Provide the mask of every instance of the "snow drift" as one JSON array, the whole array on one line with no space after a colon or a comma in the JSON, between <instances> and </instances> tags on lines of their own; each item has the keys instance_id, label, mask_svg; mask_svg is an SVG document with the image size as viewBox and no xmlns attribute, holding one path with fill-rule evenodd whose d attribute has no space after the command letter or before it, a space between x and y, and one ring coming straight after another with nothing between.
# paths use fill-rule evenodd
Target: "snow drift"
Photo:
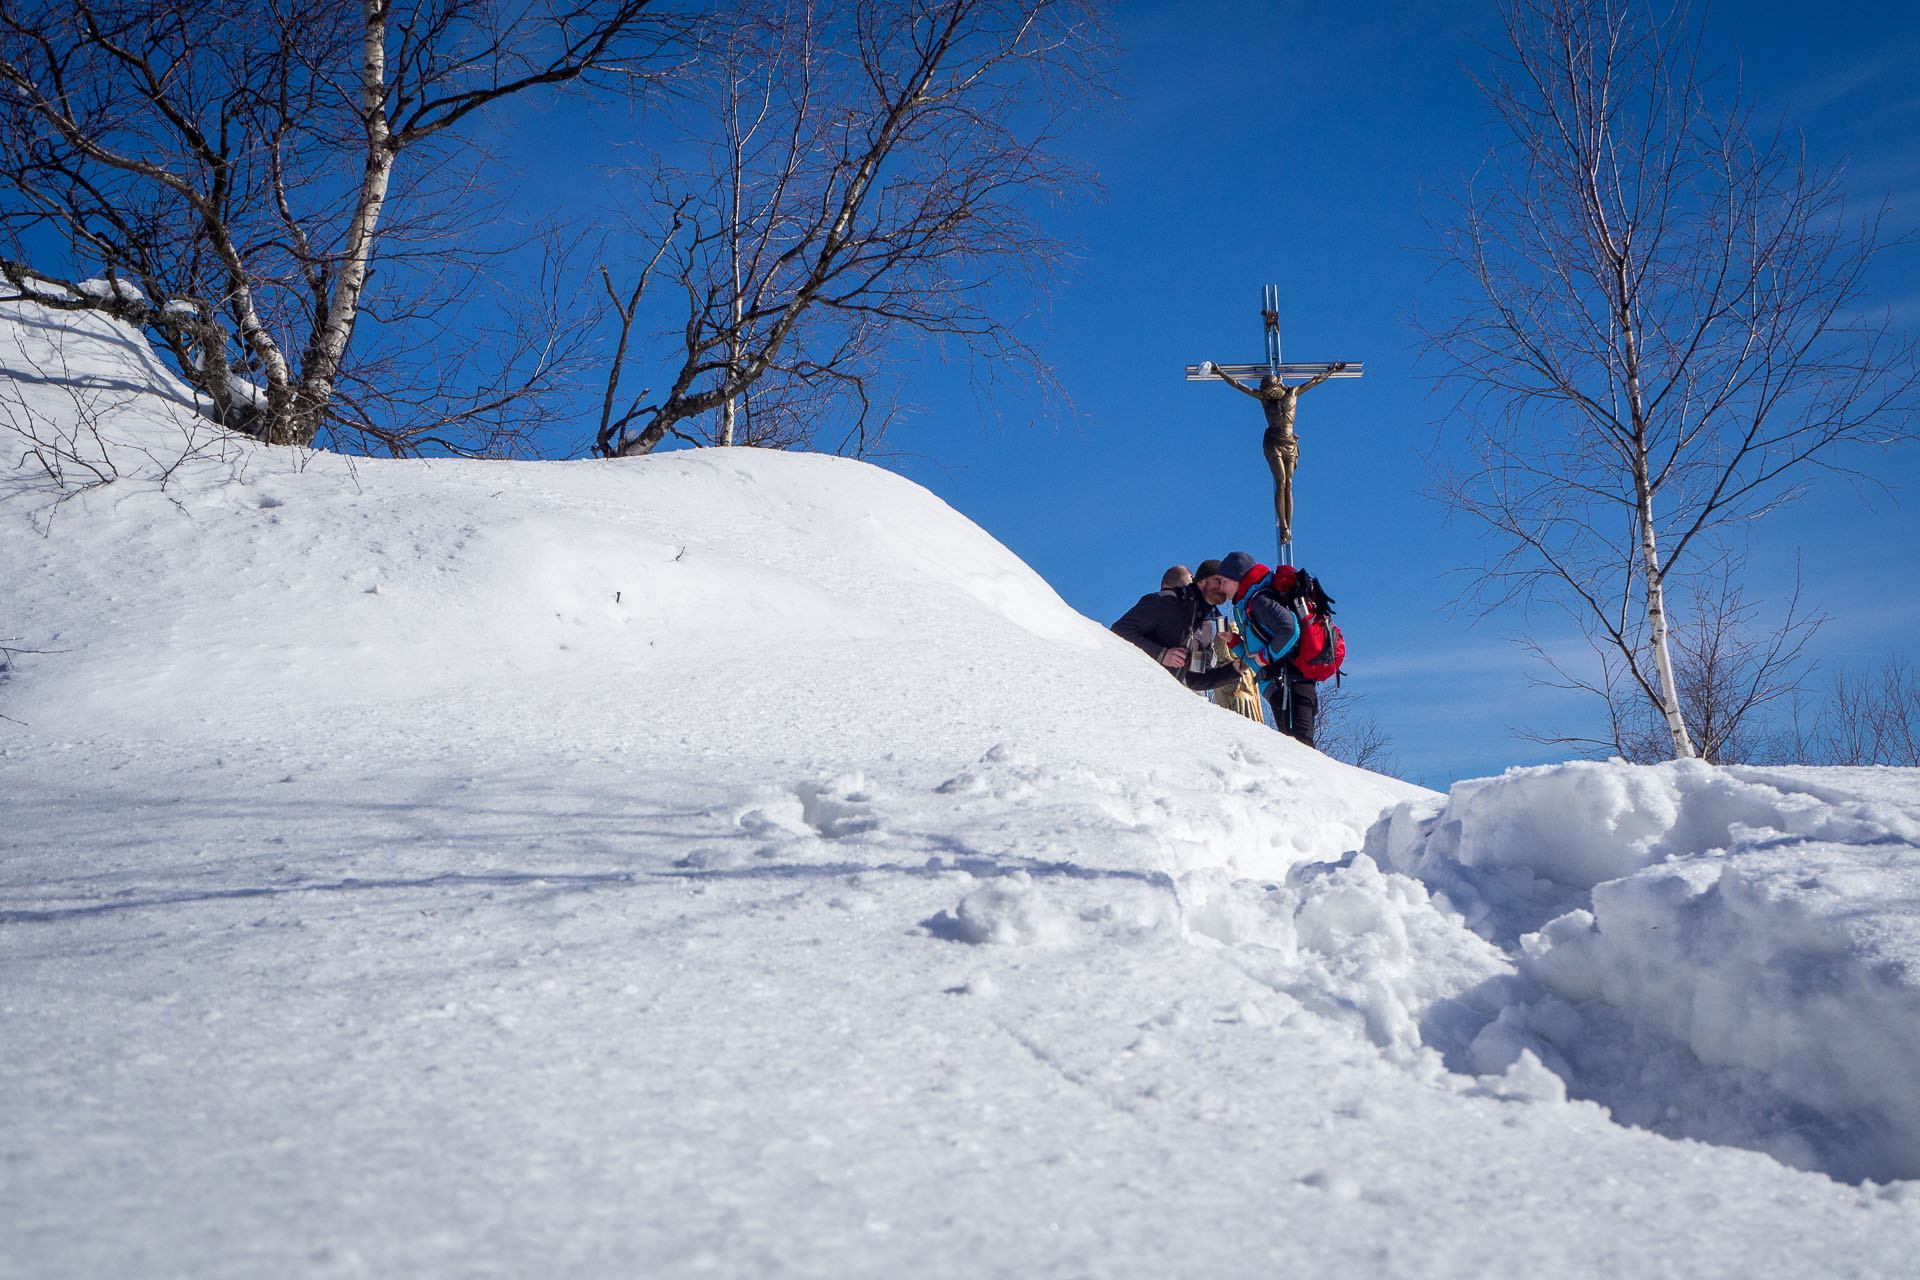
<instances>
[{"instance_id":1,"label":"snow drift","mask_svg":"<svg viewBox=\"0 0 1920 1280\"><path fill-rule=\"evenodd\" d=\"M1617 762L1531 768L1456 786L1444 806L1404 804L1374 832L1368 847L1388 865L1418 876L1491 939L1519 943L1518 990L1504 990L1498 1019L1465 1046L1464 1060L1480 1072L1500 1069L1529 1050L1620 1119L1680 1135L1758 1146L1792 1163L1852 1179L1920 1177L1920 980L1920 795L1914 770L1716 768L1692 761L1642 768Z\"/></svg>"},{"instance_id":2,"label":"snow drift","mask_svg":"<svg viewBox=\"0 0 1920 1280\"><path fill-rule=\"evenodd\" d=\"M24 1274L1489 1275L1896 1270L1920 1244L1920 1203L1906 1183L1846 1187L1757 1154L1620 1127L1605 1114L1864 1181L1911 1171L1914 1099L1894 1057L1910 1051L1912 775L1561 767L1459 785L1449 799L1337 764L1191 696L952 509L901 477L838 459L727 449L576 463L393 462L264 449L211 430L137 337L108 321L6 309L0 433L11 435L0 502L2 808L0 1270Z\"/></svg>"}]
</instances>

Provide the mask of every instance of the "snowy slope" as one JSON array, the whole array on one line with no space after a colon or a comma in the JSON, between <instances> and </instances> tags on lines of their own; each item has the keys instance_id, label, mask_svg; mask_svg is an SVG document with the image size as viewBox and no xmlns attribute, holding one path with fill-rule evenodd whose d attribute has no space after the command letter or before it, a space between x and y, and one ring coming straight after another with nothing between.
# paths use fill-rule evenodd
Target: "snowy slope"
<instances>
[{"instance_id":1,"label":"snowy slope","mask_svg":"<svg viewBox=\"0 0 1920 1280\"><path fill-rule=\"evenodd\" d=\"M836 458L715 449L613 463L399 463L262 449L206 432L136 338L113 324L13 312L0 337L0 433L15 431L0 501L0 637L15 651L0 692L0 1275L1165 1275L1898 1274L1920 1243L1915 1155L1915 1097L1897 1064L1914 1034L1912 902L1886 896L1913 868L1920 786L1911 775L1733 775L1566 765L1458 787L1450 799L1344 767L1192 697L922 488ZM1629 1119L1778 1156L1617 1125L1572 1085ZM1645 944L1684 916L1692 942ZM1822 1076L1823 1042L1851 1065Z\"/></svg>"}]
</instances>

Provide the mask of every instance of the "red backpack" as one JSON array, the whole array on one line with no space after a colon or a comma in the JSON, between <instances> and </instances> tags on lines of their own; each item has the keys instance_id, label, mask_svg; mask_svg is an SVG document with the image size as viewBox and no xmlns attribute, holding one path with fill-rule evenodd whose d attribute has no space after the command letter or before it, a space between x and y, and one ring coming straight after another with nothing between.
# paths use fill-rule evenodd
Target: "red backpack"
<instances>
[{"instance_id":1,"label":"red backpack","mask_svg":"<svg viewBox=\"0 0 1920 1280\"><path fill-rule=\"evenodd\" d=\"M1342 632L1331 620L1334 602L1310 573L1289 565L1282 565L1273 572L1270 582L1275 595L1295 613L1300 625L1299 642L1288 659L1302 675L1316 682L1336 677L1344 661L1346 648Z\"/></svg>"}]
</instances>

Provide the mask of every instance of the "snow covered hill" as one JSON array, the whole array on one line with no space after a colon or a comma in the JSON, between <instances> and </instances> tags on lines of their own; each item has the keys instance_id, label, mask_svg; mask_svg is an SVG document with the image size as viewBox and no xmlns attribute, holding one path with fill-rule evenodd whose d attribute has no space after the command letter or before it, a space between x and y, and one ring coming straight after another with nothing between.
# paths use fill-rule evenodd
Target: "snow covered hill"
<instances>
[{"instance_id":1,"label":"snow covered hill","mask_svg":"<svg viewBox=\"0 0 1920 1280\"><path fill-rule=\"evenodd\" d=\"M11 653L0 688L0 1275L1168 1275L1899 1274L1920 1241L1920 1109L1916 906L1920 781L1910 772L1557 766L1457 786L1448 798L1337 764L1192 697L930 493L876 468L826 457L715 449L609 463L390 462L265 449L209 431L137 337L109 322L0 307L0 639Z\"/></svg>"}]
</instances>

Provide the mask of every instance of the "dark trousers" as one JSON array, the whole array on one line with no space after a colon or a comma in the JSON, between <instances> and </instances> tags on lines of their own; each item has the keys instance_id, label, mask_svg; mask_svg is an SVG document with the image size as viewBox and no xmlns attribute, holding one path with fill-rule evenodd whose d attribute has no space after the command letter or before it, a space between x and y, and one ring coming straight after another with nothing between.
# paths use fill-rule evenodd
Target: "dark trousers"
<instances>
[{"instance_id":1,"label":"dark trousers","mask_svg":"<svg viewBox=\"0 0 1920 1280\"><path fill-rule=\"evenodd\" d=\"M1309 747L1314 747L1314 729L1317 716L1317 686L1314 682L1293 676L1285 687L1277 683L1269 688L1269 702L1272 708L1275 724L1279 731L1292 737Z\"/></svg>"}]
</instances>

